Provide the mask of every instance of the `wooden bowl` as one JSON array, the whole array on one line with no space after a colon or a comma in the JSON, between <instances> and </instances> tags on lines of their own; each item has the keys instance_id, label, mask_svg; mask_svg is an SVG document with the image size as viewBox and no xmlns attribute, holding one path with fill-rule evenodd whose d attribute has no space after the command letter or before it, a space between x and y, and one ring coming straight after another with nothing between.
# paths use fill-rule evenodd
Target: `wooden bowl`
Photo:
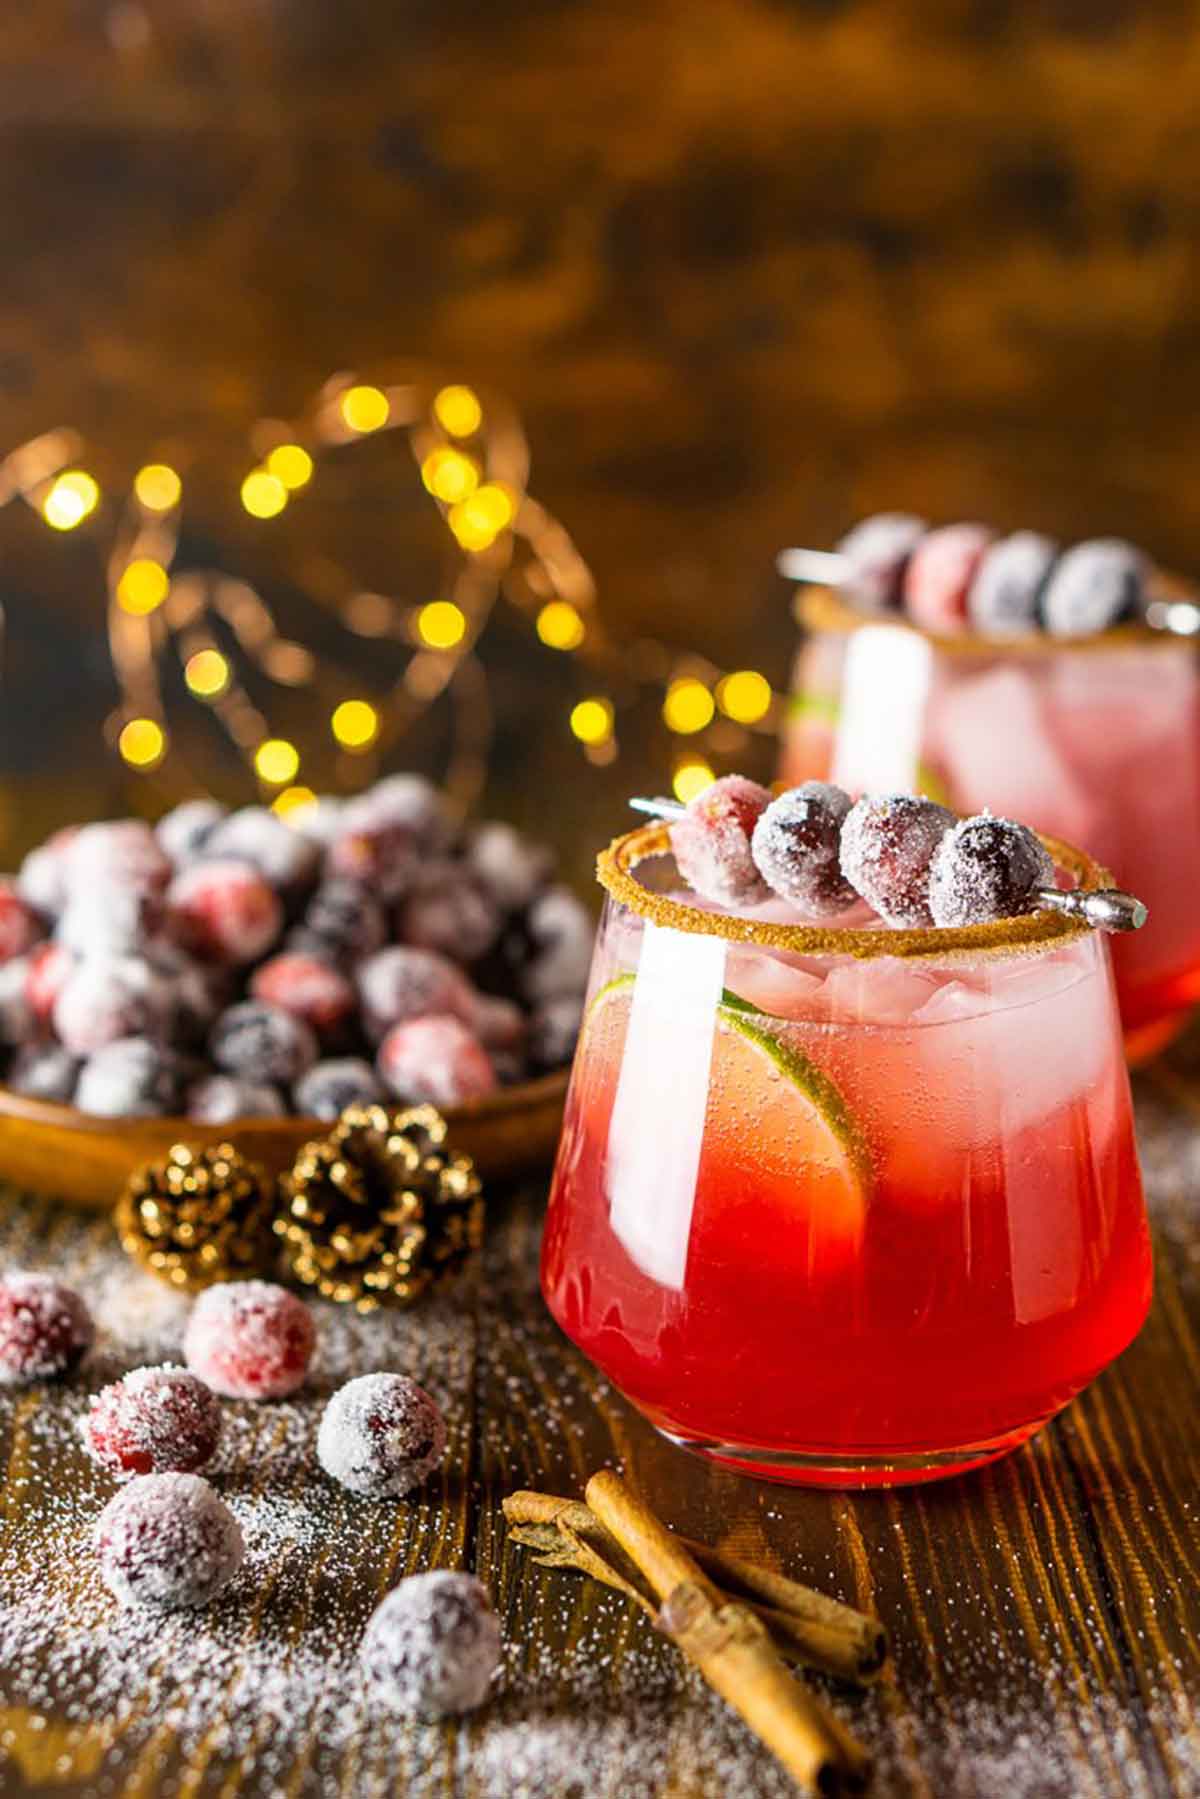
<instances>
[{"instance_id":1,"label":"wooden bowl","mask_svg":"<svg viewBox=\"0 0 1200 1799\"><path fill-rule=\"evenodd\" d=\"M330 1128L320 1120L295 1117L241 1120L219 1128L179 1117L116 1119L92 1116L69 1106L31 1099L0 1085L0 1178L22 1189L100 1211L113 1205L133 1171L146 1161L163 1157L174 1142L230 1142L275 1175L289 1169L301 1145ZM484 1182L497 1181L540 1171L552 1161L561 1124L568 1075L565 1069L444 1111L453 1147L472 1156Z\"/></svg>"}]
</instances>

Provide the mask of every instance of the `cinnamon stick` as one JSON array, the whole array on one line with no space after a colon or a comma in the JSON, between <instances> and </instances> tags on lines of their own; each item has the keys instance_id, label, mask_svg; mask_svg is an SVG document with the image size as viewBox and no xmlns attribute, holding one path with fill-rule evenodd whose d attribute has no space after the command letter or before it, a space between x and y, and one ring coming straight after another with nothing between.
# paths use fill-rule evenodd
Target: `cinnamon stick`
<instances>
[{"instance_id":1,"label":"cinnamon stick","mask_svg":"<svg viewBox=\"0 0 1200 1799\"><path fill-rule=\"evenodd\" d=\"M787 1658L845 1681L864 1685L878 1677L887 1657L886 1635L877 1620L771 1570L687 1538L677 1537L725 1597L744 1599L765 1626L777 1649ZM653 1591L617 1541L588 1507L577 1501L531 1491L517 1491L502 1502L514 1540L536 1551L543 1565L573 1567L634 1598L653 1617L659 1608Z\"/></svg>"},{"instance_id":2,"label":"cinnamon stick","mask_svg":"<svg viewBox=\"0 0 1200 1799\"><path fill-rule=\"evenodd\" d=\"M662 1603L657 1623L698 1667L706 1680L738 1713L796 1779L815 1792L829 1797L863 1790L871 1762L862 1745L786 1670L764 1627L747 1603L725 1599L681 1541L666 1529L617 1475L605 1469L591 1478L586 1489L587 1504L640 1571Z\"/></svg>"}]
</instances>

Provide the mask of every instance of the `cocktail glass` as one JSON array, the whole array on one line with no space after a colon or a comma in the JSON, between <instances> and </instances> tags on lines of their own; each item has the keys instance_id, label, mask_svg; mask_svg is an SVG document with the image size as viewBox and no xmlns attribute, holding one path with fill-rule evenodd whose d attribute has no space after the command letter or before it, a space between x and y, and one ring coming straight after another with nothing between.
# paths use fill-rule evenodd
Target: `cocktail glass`
<instances>
[{"instance_id":1,"label":"cocktail glass","mask_svg":"<svg viewBox=\"0 0 1200 1799\"><path fill-rule=\"evenodd\" d=\"M925 1480L979 1466L1019 1445L1073 1398L1137 1334L1151 1298L1151 1264L1125 1065L1105 939L1050 912L960 930L890 931L867 914L844 930L782 923L777 905L734 916L682 898L664 827L654 824L618 840L599 862L606 898L545 1231L541 1284L561 1328L665 1435L726 1465L779 1481L854 1486ZM1105 885L1106 873L1078 852L1048 839L1064 884Z\"/></svg>"},{"instance_id":2,"label":"cocktail glass","mask_svg":"<svg viewBox=\"0 0 1200 1799\"><path fill-rule=\"evenodd\" d=\"M921 791L967 814L987 809L1084 844L1149 906L1149 924L1113 946L1117 991L1130 1057L1140 1060L1170 1039L1200 996L1200 715L1200 666L1193 642L1132 624L1080 641L1033 635L1005 642L971 636L933 637L901 619L864 616L828 590L811 589L800 600L807 636L798 656L781 772L789 785L811 778L831 779L853 791Z\"/></svg>"}]
</instances>

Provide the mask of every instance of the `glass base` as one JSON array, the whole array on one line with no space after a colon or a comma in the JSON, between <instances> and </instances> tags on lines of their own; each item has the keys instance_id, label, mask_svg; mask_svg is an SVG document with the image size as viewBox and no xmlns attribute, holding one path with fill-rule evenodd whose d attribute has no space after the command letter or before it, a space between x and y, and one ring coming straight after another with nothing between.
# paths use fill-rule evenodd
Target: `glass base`
<instances>
[{"instance_id":1,"label":"glass base","mask_svg":"<svg viewBox=\"0 0 1200 1799\"><path fill-rule=\"evenodd\" d=\"M923 1483L959 1475L982 1467L1020 1447L1048 1423L1050 1415L1000 1436L957 1447L907 1454L850 1454L835 1450L824 1452L779 1451L682 1435L656 1424L656 1428L665 1439L726 1469L779 1484L846 1489L886 1487Z\"/></svg>"}]
</instances>

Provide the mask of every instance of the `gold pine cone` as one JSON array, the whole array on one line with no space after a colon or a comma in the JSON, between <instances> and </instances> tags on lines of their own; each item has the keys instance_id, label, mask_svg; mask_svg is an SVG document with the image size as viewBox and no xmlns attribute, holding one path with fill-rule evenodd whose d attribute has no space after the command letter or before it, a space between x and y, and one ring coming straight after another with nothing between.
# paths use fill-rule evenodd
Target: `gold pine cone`
<instances>
[{"instance_id":1,"label":"gold pine cone","mask_svg":"<svg viewBox=\"0 0 1200 1799\"><path fill-rule=\"evenodd\" d=\"M118 1203L115 1221L123 1248L147 1269L177 1289L195 1292L218 1282L243 1278L262 1271L271 1255L273 1195L265 1172L226 1143L204 1148L179 1142L171 1147L163 1161L147 1163L133 1175Z\"/></svg>"},{"instance_id":2,"label":"gold pine cone","mask_svg":"<svg viewBox=\"0 0 1200 1799\"><path fill-rule=\"evenodd\" d=\"M348 1107L329 1136L306 1144L281 1184L281 1208L275 1222L293 1277L329 1298L367 1313L386 1301L408 1306L440 1275L458 1267L482 1240L483 1214L481 1187L470 1157L454 1155L446 1144L447 1125L433 1106L423 1105L395 1111L379 1104Z\"/></svg>"}]
</instances>

